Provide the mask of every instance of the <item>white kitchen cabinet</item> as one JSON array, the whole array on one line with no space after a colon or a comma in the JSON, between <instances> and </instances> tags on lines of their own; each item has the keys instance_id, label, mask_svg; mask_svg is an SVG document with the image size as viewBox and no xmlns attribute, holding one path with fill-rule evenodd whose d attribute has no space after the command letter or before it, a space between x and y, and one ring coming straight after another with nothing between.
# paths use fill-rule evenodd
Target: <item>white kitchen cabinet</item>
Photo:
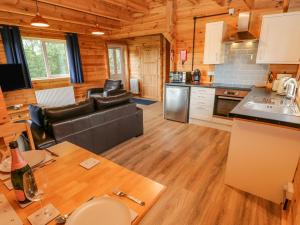
<instances>
[{"instance_id":1,"label":"white kitchen cabinet","mask_svg":"<svg viewBox=\"0 0 300 225\"><path fill-rule=\"evenodd\" d=\"M300 152L300 134L299 130L291 129L287 127L255 121L234 119L232 129L225 176L225 184L232 186L239 189L279 204L283 201L284 185L293 181L299 160Z\"/></svg>"},{"instance_id":2,"label":"white kitchen cabinet","mask_svg":"<svg viewBox=\"0 0 300 225\"><path fill-rule=\"evenodd\" d=\"M213 113L215 94L215 89L213 88L193 87L191 87L190 100L190 102L189 117L193 119L197 119L209 121L212 119Z\"/></svg>"},{"instance_id":3,"label":"white kitchen cabinet","mask_svg":"<svg viewBox=\"0 0 300 225\"><path fill-rule=\"evenodd\" d=\"M257 63L266 64L300 64L300 12L292 12L290 13L284 13L280 14L266 15L263 17L260 37L257 58Z\"/></svg>"},{"instance_id":4,"label":"white kitchen cabinet","mask_svg":"<svg viewBox=\"0 0 300 225\"><path fill-rule=\"evenodd\" d=\"M204 55L203 63L206 64L220 64L224 63L224 50L223 39L226 27L224 21L220 21L220 22L207 23L206 26L205 36Z\"/></svg>"}]
</instances>

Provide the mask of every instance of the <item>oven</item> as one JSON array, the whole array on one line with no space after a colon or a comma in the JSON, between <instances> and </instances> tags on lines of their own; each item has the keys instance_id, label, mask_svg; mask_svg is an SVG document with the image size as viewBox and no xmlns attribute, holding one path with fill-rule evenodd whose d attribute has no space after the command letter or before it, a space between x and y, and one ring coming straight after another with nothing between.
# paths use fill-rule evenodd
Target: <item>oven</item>
<instances>
[{"instance_id":1,"label":"oven","mask_svg":"<svg viewBox=\"0 0 300 225\"><path fill-rule=\"evenodd\" d=\"M229 113L231 112L233 108L235 108L237 104L239 104L242 99L248 94L248 91L232 89L230 89L216 88L215 102L214 107L214 115L216 116L229 117Z\"/></svg>"}]
</instances>

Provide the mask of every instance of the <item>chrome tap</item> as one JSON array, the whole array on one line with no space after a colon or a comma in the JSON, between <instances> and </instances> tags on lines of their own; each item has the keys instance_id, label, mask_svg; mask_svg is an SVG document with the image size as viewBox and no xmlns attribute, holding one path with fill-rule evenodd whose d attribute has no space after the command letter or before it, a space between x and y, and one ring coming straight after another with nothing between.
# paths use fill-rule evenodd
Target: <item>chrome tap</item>
<instances>
[{"instance_id":1,"label":"chrome tap","mask_svg":"<svg viewBox=\"0 0 300 225\"><path fill-rule=\"evenodd\" d=\"M297 80L295 78L291 78L287 80L284 84L284 86L286 90L286 97L290 99L295 100L297 92L298 84Z\"/></svg>"}]
</instances>

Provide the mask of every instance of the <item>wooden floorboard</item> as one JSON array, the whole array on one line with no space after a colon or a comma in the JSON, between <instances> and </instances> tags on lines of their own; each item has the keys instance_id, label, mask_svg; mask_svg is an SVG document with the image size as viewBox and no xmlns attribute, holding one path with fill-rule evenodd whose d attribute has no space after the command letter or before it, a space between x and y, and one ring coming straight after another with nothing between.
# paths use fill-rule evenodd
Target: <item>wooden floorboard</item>
<instances>
[{"instance_id":1,"label":"wooden floorboard","mask_svg":"<svg viewBox=\"0 0 300 225\"><path fill-rule=\"evenodd\" d=\"M144 112L144 135L130 140L101 155L127 168L163 184L168 188L159 201L144 218L140 225L280 225L280 207L270 202L227 186L224 183L224 177L230 133L225 131L193 125L180 123L164 120L161 102L148 106L143 106Z\"/></svg>"}]
</instances>

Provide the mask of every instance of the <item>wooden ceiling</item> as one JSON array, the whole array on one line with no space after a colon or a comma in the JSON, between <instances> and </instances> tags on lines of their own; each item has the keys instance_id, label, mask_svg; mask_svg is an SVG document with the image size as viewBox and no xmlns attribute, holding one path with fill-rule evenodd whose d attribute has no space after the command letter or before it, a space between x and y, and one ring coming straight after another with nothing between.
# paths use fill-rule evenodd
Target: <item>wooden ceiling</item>
<instances>
[{"instance_id":1,"label":"wooden ceiling","mask_svg":"<svg viewBox=\"0 0 300 225\"><path fill-rule=\"evenodd\" d=\"M243 1L247 5L248 9L253 9L267 7L282 7L289 4L290 1L300 1L298 0L38 0L39 7L41 15L49 22L50 27L45 29L49 31L72 32L83 34L90 34L97 24L108 34L115 33L123 27L129 24L133 24L137 21L140 21L151 13L153 14L151 6L155 5L167 5L167 2L172 1L177 1L178 7L181 5L178 3L185 1L195 5L195 7L201 6L207 4L207 2L215 2L218 7L226 7L230 6L231 2L238 1ZM30 21L35 16L36 12L35 0L0 0L0 24L18 25L24 27L30 27Z\"/></svg>"},{"instance_id":2,"label":"wooden ceiling","mask_svg":"<svg viewBox=\"0 0 300 225\"><path fill-rule=\"evenodd\" d=\"M142 15L147 14L149 10L147 2L139 0L71 0L73 1L65 0L38 0L38 3L41 15L48 21L51 26L48 29L65 31L89 34L92 29L98 24L105 31L115 30L120 29L122 22L130 22L134 19L133 15L139 13ZM30 21L35 15L36 11L35 0L0 0L0 23L25 26L30 26Z\"/></svg>"}]
</instances>

